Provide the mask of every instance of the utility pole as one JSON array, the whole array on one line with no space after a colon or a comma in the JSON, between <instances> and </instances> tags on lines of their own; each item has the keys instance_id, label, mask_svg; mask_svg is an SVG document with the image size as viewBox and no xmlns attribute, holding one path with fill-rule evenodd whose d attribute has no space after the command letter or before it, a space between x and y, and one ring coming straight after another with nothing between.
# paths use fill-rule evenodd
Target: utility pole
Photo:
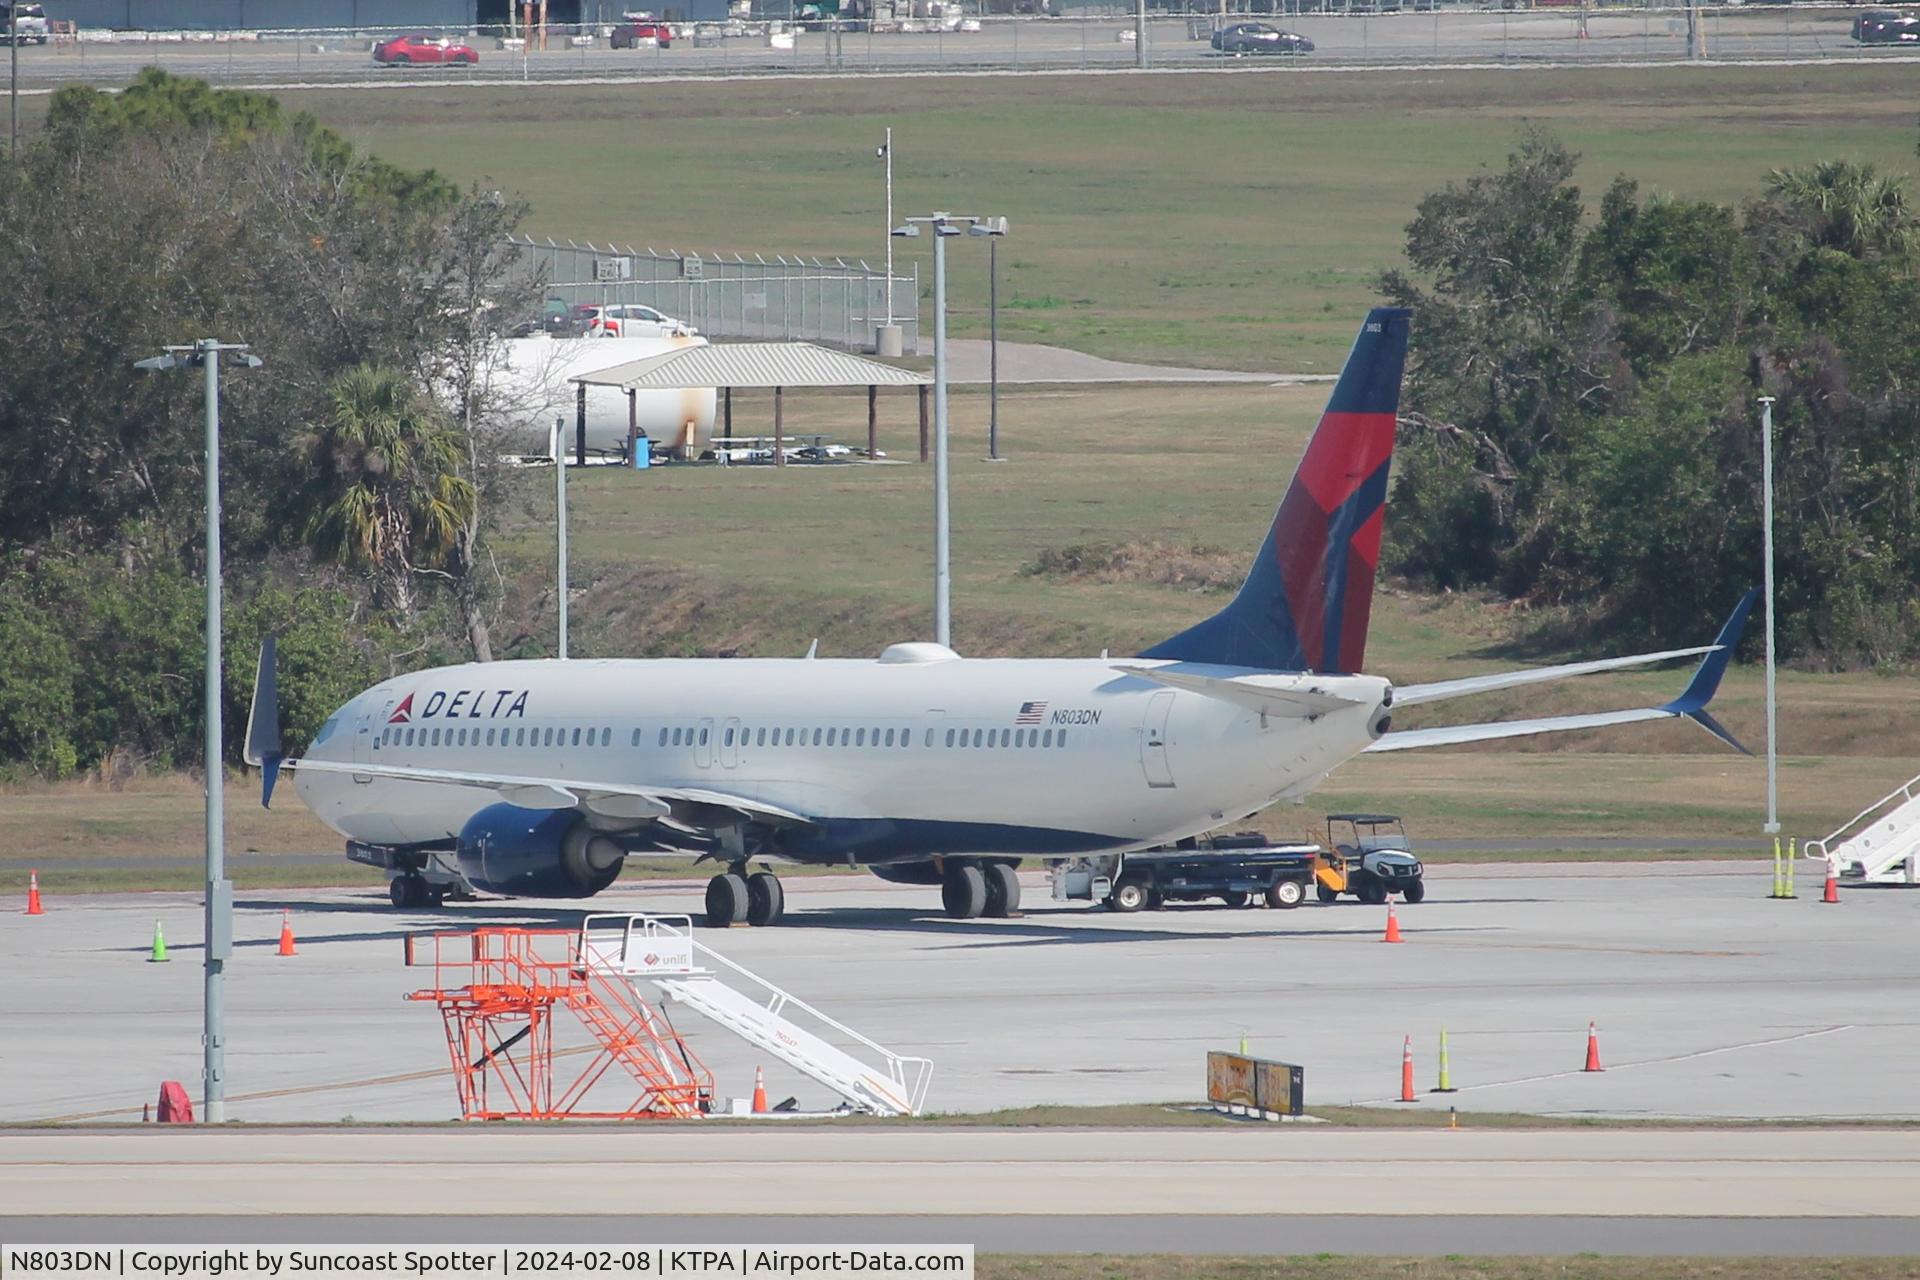
<instances>
[{"instance_id":1,"label":"utility pole","mask_svg":"<svg viewBox=\"0 0 1920 1280\"><path fill-rule=\"evenodd\" d=\"M220 538L219 377L221 353L232 352L242 367L257 368L262 363L241 344L225 344L214 338L204 338L189 346L169 346L163 355L136 362L136 368L158 372L196 366L202 368L205 434L206 609L204 695L205 841L205 927L203 1021L203 1114L207 1123L224 1123L226 1076L224 1064L224 966L232 951L232 883L224 876L224 827L222 703L222 568Z\"/></svg>"},{"instance_id":2,"label":"utility pole","mask_svg":"<svg viewBox=\"0 0 1920 1280\"><path fill-rule=\"evenodd\" d=\"M1136 0L1135 23L1136 67L1144 70L1149 67L1148 44L1148 31L1146 15L1146 0Z\"/></svg>"},{"instance_id":3,"label":"utility pole","mask_svg":"<svg viewBox=\"0 0 1920 1280\"><path fill-rule=\"evenodd\" d=\"M1000 235L992 235L989 239L990 267L989 291L990 315L990 404L989 427L989 461L998 461L998 350L997 327L997 245Z\"/></svg>"}]
</instances>

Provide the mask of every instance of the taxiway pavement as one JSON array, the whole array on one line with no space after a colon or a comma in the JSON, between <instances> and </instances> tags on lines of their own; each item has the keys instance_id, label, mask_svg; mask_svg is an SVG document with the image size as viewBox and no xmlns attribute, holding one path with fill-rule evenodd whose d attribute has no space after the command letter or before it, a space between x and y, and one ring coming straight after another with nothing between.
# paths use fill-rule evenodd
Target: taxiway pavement
<instances>
[{"instance_id":1,"label":"taxiway pavement","mask_svg":"<svg viewBox=\"0 0 1920 1280\"><path fill-rule=\"evenodd\" d=\"M711 946L892 1049L933 1058L932 1111L1193 1100L1203 1096L1205 1051L1245 1043L1254 1054L1304 1064L1309 1104L1385 1103L1397 1096L1402 1037L1413 1037L1421 1108L1608 1116L1920 1118L1909 1076L1920 1012L1902 993L1920 895L1855 889L1830 907L1805 880L1797 902L1769 901L1766 865L1746 862L1435 866L1426 903L1399 909L1405 944L1380 942L1385 910L1348 903L1283 911L1200 906L1131 915L1050 903L1039 876L1027 876L1027 913L1014 920L946 920L931 889L888 885L864 876L791 877L785 926L700 933ZM483 902L434 911L394 911L376 889L241 893L235 957L228 967L229 1117L241 1121L442 1120L457 1114L445 1043L434 1007L402 999L432 978L401 963L405 933L509 922L572 928L583 911L698 911L700 881L627 885L584 903ZM45 916L0 915L0 965L10 977L6 1033L0 1041L0 1122L135 1119L168 1078L197 1087L200 1071L200 904L189 894L65 896L49 882ZM832 1095L688 1012L675 1017L727 1096L745 1097L761 1064L773 1096L827 1108ZM1436 1038L1449 1031L1454 1095L1433 1095ZM1598 1023L1605 1073L1581 1071L1588 1021ZM282 909L291 907L299 954L275 955ZM156 920L170 942L170 963L147 961Z\"/></svg>"}]
</instances>

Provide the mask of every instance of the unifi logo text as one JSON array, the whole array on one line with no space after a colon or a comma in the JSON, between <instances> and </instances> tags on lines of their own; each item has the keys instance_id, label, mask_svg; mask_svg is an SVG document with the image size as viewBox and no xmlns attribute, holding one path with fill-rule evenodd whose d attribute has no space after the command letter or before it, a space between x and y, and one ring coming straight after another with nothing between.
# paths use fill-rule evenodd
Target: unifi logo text
<instances>
[{"instance_id":1,"label":"unifi logo text","mask_svg":"<svg viewBox=\"0 0 1920 1280\"><path fill-rule=\"evenodd\" d=\"M420 719L441 718L463 718L467 719L525 717L528 690L475 690L433 691L417 713ZM391 714L387 723L412 723L414 716L414 695L409 693Z\"/></svg>"}]
</instances>

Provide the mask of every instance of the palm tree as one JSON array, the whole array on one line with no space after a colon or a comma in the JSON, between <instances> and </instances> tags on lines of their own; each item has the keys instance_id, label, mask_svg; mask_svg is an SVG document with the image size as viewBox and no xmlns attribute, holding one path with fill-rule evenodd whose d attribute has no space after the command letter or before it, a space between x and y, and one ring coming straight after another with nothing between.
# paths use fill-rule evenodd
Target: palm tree
<instances>
[{"instance_id":1,"label":"palm tree","mask_svg":"<svg viewBox=\"0 0 1920 1280\"><path fill-rule=\"evenodd\" d=\"M328 391L332 408L314 443L315 497L304 528L308 545L318 559L367 572L373 580L376 604L409 618L414 610L414 576L425 573L447 576L445 566L459 544L460 533L476 513L477 491L460 471L466 459L458 429L441 416L407 376L393 369L361 364L337 377Z\"/></svg>"},{"instance_id":2,"label":"palm tree","mask_svg":"<svg viewBox=\"0 0 1920 1280\"><path fill-rule=\"evenodd\" d=\"M1770 195L1811 247L1836 250L1860 259L1909 253L1920 240L1920 230L1904 176L1878 173L1873 165L1833 159L1796 169L1774 170L1769 176Z\"/></svg>"}]
</instances>

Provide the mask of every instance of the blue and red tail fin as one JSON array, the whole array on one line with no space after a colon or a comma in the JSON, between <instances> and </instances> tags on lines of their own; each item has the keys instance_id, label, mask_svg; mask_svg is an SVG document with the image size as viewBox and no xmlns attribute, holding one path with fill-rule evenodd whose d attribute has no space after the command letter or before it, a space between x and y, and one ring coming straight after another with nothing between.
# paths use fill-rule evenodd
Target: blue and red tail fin
<instances>
[{"instance_id":1,"label":"blue and red tail fin","mask_svg":"<svg viewBox=\"0 0 1920 1280\"><path fill-rule=\"evenodd\" d=\"M1384 511L1410 317L1406 308L1375 308L1369 313L1249 575L1235 598L1218 614L1142 653L1142 657L1277 670L1352 673L1361 670L1381 543Z\"/></svg>"}]
</instances>

